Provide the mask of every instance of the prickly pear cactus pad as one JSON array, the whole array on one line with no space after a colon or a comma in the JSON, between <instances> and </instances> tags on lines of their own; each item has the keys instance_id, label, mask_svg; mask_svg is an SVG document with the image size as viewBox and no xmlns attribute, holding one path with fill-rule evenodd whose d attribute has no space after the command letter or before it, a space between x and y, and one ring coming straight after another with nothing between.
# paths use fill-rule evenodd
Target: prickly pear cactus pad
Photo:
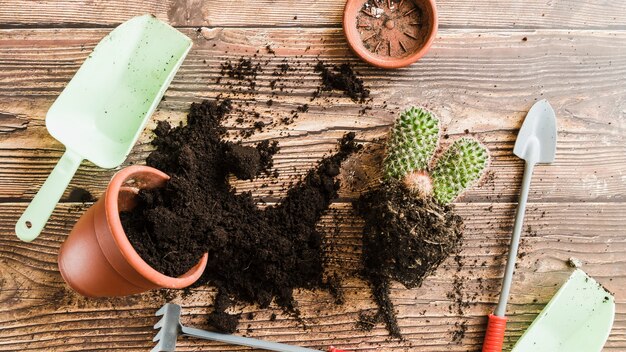
<instances>
[{"instance_id":1,"label":"prickly pear cactus pad","mask_svg":"<svg viewBox=\"0 0 626 352\"><path fill-rule=\"evenodd\" d=\"M419 107L411 107L402 113L397 120L392 128L389 139L387 143L387 150L384 162L384 174L387 179L393 179L400 180L407 174L414 171L423 170L427 170L428 166L439 143L439 119L434 116L432 112Z\"/></svg>"},{"instance_id":2,"label":"prickly pear cactus pad","mask_svg":"<svg viewBox=\"0 0 626 352\"><path fill-rule=\"evenodd\" d=\"M462 138L455 141L443 154L437 161L435 166L431 174L433 183L433 197L441 204L449 204L455 199L465 190L479 179L484 172L488 164L489 156L487 149L479 142L472 138Z\"/></svg>"}]
</instances>

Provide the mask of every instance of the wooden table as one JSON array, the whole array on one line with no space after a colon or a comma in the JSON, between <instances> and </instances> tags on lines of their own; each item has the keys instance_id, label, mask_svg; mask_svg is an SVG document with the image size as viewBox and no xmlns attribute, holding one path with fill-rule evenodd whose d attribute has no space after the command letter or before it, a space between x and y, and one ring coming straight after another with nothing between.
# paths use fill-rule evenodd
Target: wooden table
<instances>
[{"instance_id":1,"label":"wooden table","mask_svg":"<svg viewBox=\"0 0 626 352\"><path fill-rule=\"evenodd\" d=\"M324 111L323 101L317 101L292 125L276 127L254 135L251 141L277 137L283 149L275 159L282 178L305 171L318 161L345 131L357 130L359 139L367 142L384 136L394 117L387 111L415 104L426 105L440 116L452 139L467 131L486 143L493 155L491 179L461 198L456 207L465 216L467 230L460 258L462 268L451 258L418 289L408 290L395 284L392 293L405 341L390 340L382 324L367 333L354 328L359 311L373 308L366 283L354 278L345 281L346 303L338 307L327 292L298 292L296 296L305 318L307 330L276 308L236 307L235 312L255 312L253 320L245 313L240 324L240 334L318 348L331 345L365 351L463 351L480 349L486 318L496 302L523 164L511 154L515 137L527 110L537 99L548 98L558 115L559 145L555 164L536 168L519 261L509 307L508 345L512 345L570 273L566 260L573 256L583 261L585 270L616 294L617 314L605 351L626 351L626 1L551 1L439 0L440 30L431 52L416 65L397 71L381 71L363 64L350 53L341 30L342 1L242 0L99 1L89 0L0 0L0 351L149 350L155 311L168 297L184 305L185 321L201 327L215 291L210 288L197 289L184 298L177 292L154 292L132 297L109 299L86 299L72 292L61 279L56 264L58 248L85 207L64 197L41 236L32 243L21 243L12 232L15 222L63 152L64 147L47 134L44 122L45 112L98 41L116 25L136 15L151 13L175 26L194 40L193 48L152 120L182 121L190 103L222 94L227 87L216 83L222 61L250 55L269 44L276 52L272 65L287 57L302 55L301 61L351 62L373 89L374 109L359 117L358 107L342 97ZM329 255L331 268L358 268L361 222L348 216L338 227L332 215L321 221L329 230L328 240L337 244ZM113 172L84 162L67 191L83 187L99 197ZM307 94L279 92L272 110L280 115L309 100ZM180 339L179 350L245 350L216 343ZM151 128L147 129L125 164L142 163L150 149ZM260 182L236 182L236 187L262 197L273 187L259 189ZM344 190L336 211L349 214L349 202L357 193ZM461 282L463 305L459 307L450 294L454 280ZM310 71L299 88L313 90L319 78ZM258 84L267 93L270 77L260 74ZM269 320L271 313L279 314L275 322Z\"/></svg>"}]
</instances>

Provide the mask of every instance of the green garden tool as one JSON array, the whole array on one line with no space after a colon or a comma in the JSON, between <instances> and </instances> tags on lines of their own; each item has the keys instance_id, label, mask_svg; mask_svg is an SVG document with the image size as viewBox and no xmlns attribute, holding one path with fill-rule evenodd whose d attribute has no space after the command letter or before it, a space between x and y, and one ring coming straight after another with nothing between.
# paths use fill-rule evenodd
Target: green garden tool
<instances>
[{"instance_id":1,"label":"green garden tool","mask_svg":"<svg viewBox=\"0 0 626 352\"><path fill-rule=\"evenodd\" d=\"M615 313L615 306L614 297L597 282L580 269L576 269L521 337L513 348L512 352L597 352L601 351L610 333Z\"/></svg>"},{"instance_id":2,"label":"green garden tool","mask_svg":"<svg viewBox=\"0 0 626 352\"><path fill-rule=\"evenodd\" d=\"M39 235L83 159L87 159L102 168L115 168L123 162L138 138L148 119L155 110L166 90L190 49L192 45L191 39L149 14L132 19L120 25L101 40L51 107L46 116L46 125L50 134L66 146L66 151L17 223L15 229L17 236L24 241L31 241Z\"/></svg>"}]
</instances>

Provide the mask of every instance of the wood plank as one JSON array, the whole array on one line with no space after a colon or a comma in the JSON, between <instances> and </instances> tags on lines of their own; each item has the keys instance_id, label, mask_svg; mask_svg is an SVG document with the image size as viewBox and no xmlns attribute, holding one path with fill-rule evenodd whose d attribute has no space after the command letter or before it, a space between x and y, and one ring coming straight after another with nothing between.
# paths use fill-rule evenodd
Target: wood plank
<instances>
[{"instance_id":1,"label":"wood plank","mask_svg":"<svg viewBox=\"0 0 626 352\"><path fill-rule=\"evenodd\" d=\"M27 0L0 0L0 27L20 26L39 27L77 27L114 26L134 16L150 13L176 26L257 27L301 27L340 26L345 1L321 0L312 2L293 0L257 0L253 4L244 0L218 0L212 1L182 0L129 2L120 0L105 1L45 0L34 3ZM544 1L538 0L504 2L495 0L450 0L437 2L441 28L570 28L624 28L626 24L626 3L617 1L599 1L587 0L574 2L565 0Z\"/></svg>"},{"instance_id":2,"label":"wood plank","mask_svg":"<svg viewBox=\"0 0 626 352\"><path fill-rule=\"evenodd\" d=\"M402 71L379 71L357 61L347 48L340 26L343 2L328 0L309 2L291 0L225 1L178 0L133 2L0 0L0 332L0 350L75 351L86 349L144 351L151 347L153 312L171 296L185 307L185 322L202 328L215 292L209 287L197 288L187 297L175 292L157 292L116 299L85 299L67 289L55 267L58 248L86 206L67 200L57 208L42 236L34 243L21 243L13 234L14 223L63 152L62 146L47 134L43 120L47 109L100 38L112 27L133 16L148 12L183 29L196 43L153 120L183 121L189 103L228 91L228 82L217 83L221 62L260 52L261 62L269 60L266 70L259 76L257 102L253 104L265 121L278 120L299 105L310 103L310 110L290 125L274 125L254 135L248 142L271 138L279 139L283 148L275 161L281 177L250 182L231 181L239 191L253 191L255 198L278 202L286 184L296 179L329 151L344 132L356 129L360 140L369 142L366 152L349 160L343 169L341 200L319 225L327 230L329 269L353 276L359 265L361 221L350 212L349 202L365 188L376 183L381 153L379 138L384 136L397 109L416 103L426 105L440 115L452 140L469 132L484 141L493 153L492 176L456 203L468 226L459 267L450 259L419 289L407 290L396 284L392 292L406 341L390 341L380 323L371 332L356 331L354 323L360 310L373 308L366 283L354 277L343 282L348 303L337 307L328 293L303 291L296 294L308 329L273 307L262 311L255 307L234 307L233 312L255 313L254 319L242 318L239 334L323 349L331 344L360 351L462 351L479 349L484 334L485 316L494 307L502 273L522 164L510 154L515 136L526 110L538 98L548 97L559 117L559 148L556 164L536 170L516 280L511 299L507 346L513 344L571 271L564 263L571 255L584 260L584 268L617 295L617 317L605 351L626 351L626 275L624 270L626 207L626 2L568 1L537 1L454 0L439 2L441 31L433 49L420 63ZM313 66L318 58L334 63L352 62L373 88L374 103L364 117L350 100L336 97L308 102L319 78L307 67L300 76L286 81L288 88L272 97L271 72L285 58ZM71 184L101 194L113 172L84 163ZM181 338L178 351L244 351L249 349ZM149 150L150 131L146 131L124 165L143 162ZM455 279L463 281L462 310L447 296ZM468 326L464 337L457 341L453 336L460 331L454 323ZM269 43L278 55L269 55L264 49ZM271 97L275 102L270 110L264 103ZM251 99L245 94L233 98L238 101ZM277 321L270 321L270 313L278 313ZM234 126L235 113L227 125Z\"/></svg>"},{"instance_id":3,"label":"wood plank","mask_svg":"<svg viewBox=\"0 0 626 352\"><path fill-rule=\"evenodd\" d=\"M561 147L558 161L550 166L540 166L535 173L530 198L531 202L577 201L582 202L605 201L623 201L626 196L626 188L622 176L626 171L623 146L594 148L591 140L569 141L570 148L563 152ZM291 138L281 142L282 148L275 162L280 177L260 177L253 182L231 179L231 183L239 192L254 191L258 197L268 201L275 201L284 196L288 183L296 180L317 163L328 150L333 149L344 130L325 134L325 138L313 137ZM0 201L30 201L62 154L61 148L53 151L27 152L13 150L0 157ZM485 143L494 152L488 181L470 189L460 200L470 202L489 201L498 202L515 200L518 193L523 163L511 155L513 140L504 145L492 142ZM74 188L88 189L96 198L102 193L115 170L102 170L87 162L79 170L66 192L64 202ZM351 163L360 164L369 172L361 174L365 182L355 182L354 188L343 196L351 197L377 182L379 175L375 172L381 161L382 148L378 148L375 154L354 157ZM124 165L142 163L149 152L149 145L139 145ZM588 163L581 167L577 163L581 160ZM369 135L360 135L367 139ZM384 132L380 130L378 136Z\"/></svg>"},{"instance_id":4,"label":"wood plank","mask_svg":"<svg viewBox=\"0 0 626 352\"><path fill-rule=\"evenodd\" d=\"M354 323L360 310L373 308L366 283L352 278L344 282L347 304L337 307L328 293L303 291L295 294L308 325L306 330L274 307L264 310L253 307L237 307L232 311L246 313L240 324L240 334L317 348L333 345L361 351L419 350L440 351L472 351L480 346L485 326L485 315L494 307L514 211L514 204L473 203L456 206L468 225L460 257L464 265L460 270L450 259L418 289L408 290L394 284L392 296L399 312L399 322L407 341L388 340L383 326L378 325L370 332L355 330ZM65 204L58 208L41 237L33 243L22 243L11 234L14 221L24 208L24 204L1 204L0 210L0 350L25 350L76 351L88 346L104 350L136 351L149 349L154 332L151 327L157 320L151 315L166 299L163 293L154 292L131 297L107 299L86 299L75 294L66 287L56 269L56 255L58 248L80 213L75 208L80 204ZM511 299L507 344L514 342L554 293L569 271L565 262L571 256L583 259L585 270L616 294L617 313L613 331L604 351L621 351L626 349L626 274L623 269L626 255L626 241L623 235L626 203L540 203L530 206L526 224L533 229L525 234ZM335 245L329 256L332 270L340 270L351 276L358 267L360 237L361 221L352 217L348 203L338 203L333 206L334 211L322 220L321 224L329 233L327 240ZM211 288L199 288L186 298L174 293L174 301L183 304L186 324L202 327L214 293ZM191 339L179 339L180 350L241 351L245 349ZM469 303L460 316L453 301L445 296L451 291L455 275L464 282L463 301ZM451 343L456 322L468 325L465 338ZM268 320L271 313L278 313L277 321ZM254 312L254 319L247 319L247 312ZM337 217L344 219L338 226Z\"/></svg>"},{"instance_id":5,"label":"wood plank","mask_svg":"<svg viewBox=\"0 0 626 352\"><path fill-rule=\"evenodd\" d=\"M259 91L252 105L266 121L277 121L299 105L309 103L310 109L290 125L275 125L253 136L251 140L278 138L284 150L276 157L276 165L281 175L279 179L235 183L239 190L257 189L264 183L270 184L260 196L268 196L270 191L279 196L282 184L304 172L329 151L344 132L356 129L361 140L368 141L384 136L398 109L414 104L425 104L440 116L451 138L463 135L465 129L485 142L493 154L493 178L489 183L468 193L464 201L515 201L522 163L510 154L516 133L527 110L537 98L548 98L557 111L559 123L559 148L555 166L538 168L530 201L623 201L626 196L626 118L626 32L545 30L485 33L481 30L443 30L431 53L419 63L405 70L383 71L369 67L355 59L346 48L342 33L336 29L220 29L204 34L209 40L192 30L185 30L194 40L195 46L173 83L153 120L183 121L190 102L227 93L229 82L216 83L222 62L261 51L259 61L268 64L257 80ZM106 30L98 29L48 30L0 30L0 113L0 177L0 201L25 201L32 197L62 153L63 147L46 133L43 119L49 106ZM331 63L352 62L371 88L374 102L364 117L359 114L361 107L342 97L310 101L309 97L320 81L310 67L319 58ZM70 187L82 187L100 195L112 173L84 163ZM288 88L282 91L271 91L272 71L286 58L300 63L301 72L284 82ZM150 132L146 131L126 163L142 162L149 151ZM270 55L263 49L269 42L276 51L276 56ZM270 110L264 102L271 98L275 102ZM250 97L244 94L233 99L249 101ZM234 126L234 115L228 125Z\"/></svg>"}]
</instances>

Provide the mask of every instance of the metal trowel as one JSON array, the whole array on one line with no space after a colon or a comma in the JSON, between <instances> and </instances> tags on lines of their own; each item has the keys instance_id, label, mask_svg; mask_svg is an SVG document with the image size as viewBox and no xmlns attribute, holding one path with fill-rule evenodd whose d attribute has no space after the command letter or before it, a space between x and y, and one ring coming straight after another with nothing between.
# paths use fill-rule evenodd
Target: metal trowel
<instances>
[{"instance_id":1,"label":"metal trowel","mask_svg":"<svg viewBox=\"0 0 626 352\"><path fill-rule=\"evenodd\" d=\"M489 315L489 321L483 347L483 352L500 352L502 348L506 326L506 307L512 282L525 212L534 167L538 163L550 163L554 161L556 152L557 132L555 113L547 100L541 100L533 105L527 115L518 134L513 152L517 156L525 161L524 173L511 241L499 301L494 313Z\"/></svg>"}]
</instances>

